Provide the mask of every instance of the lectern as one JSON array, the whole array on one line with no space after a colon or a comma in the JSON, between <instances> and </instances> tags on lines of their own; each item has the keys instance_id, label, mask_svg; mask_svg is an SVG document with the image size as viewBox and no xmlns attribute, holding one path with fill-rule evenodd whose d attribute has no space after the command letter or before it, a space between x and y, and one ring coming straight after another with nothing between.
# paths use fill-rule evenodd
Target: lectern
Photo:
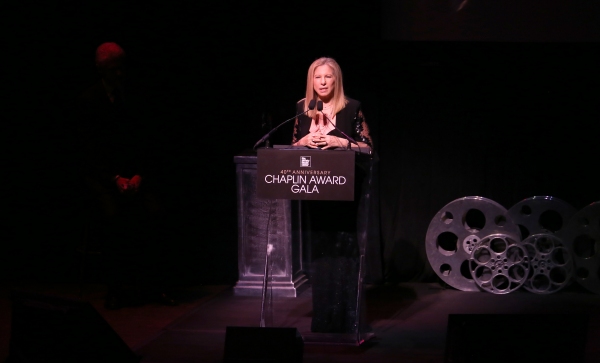
<instances>
[{"instance_id":1,"label":"lectern","mask_svg":"<svg viewBox=\"0 0 600 363\"><path fill-rule=\"evenodd\" d=\"M238 238L238 280L234 288L234 294L242 296L260 296L262 292L264 274L265 254L267 241L275 246L272 255L273 267L271 271L271 285L273 296L286 297L296 297L302 289L306 287L307 278L303 268L301 236L292 234L292 225L298 225L299 221L292 219L292 201L284 199L266 199L257 197L257 152L249 151L235 156L234 161L236 165L237 190Z\"/></svg>"},{"instance_id":2,"label":"lectern","mask_svg":"<svg viewBox=\"0 0 600 363\"><path fill-rule=\"evenodd\" d=\"M375 183L376 160L368 150L315 150L282 145L271 148L258 149L256 153L246 153L235 157L238 187L239 265L239 279L234 289L236 294L260 295L262 288L266 243L274 244L277 253L271 275L273 296L295 296L313 278L313 321L311 332L303 333L305 342L316 342L358 345L373 336L364 323L364 296L362 290L367 260L375 258L366 252L368 242L379 244L378 211ZM332 281L332 286L323 285L323 281Z\"/></svg>"}]
</instances>

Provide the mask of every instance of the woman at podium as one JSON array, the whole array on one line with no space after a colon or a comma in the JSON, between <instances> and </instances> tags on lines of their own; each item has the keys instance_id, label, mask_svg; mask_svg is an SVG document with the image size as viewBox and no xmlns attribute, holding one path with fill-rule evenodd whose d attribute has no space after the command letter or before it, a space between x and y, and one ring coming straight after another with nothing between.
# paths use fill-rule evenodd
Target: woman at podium
<instances>
[{"instance_id":1,"label":"woman at podium","mask_svg":"<svg viewBox=\"0 0 600 363\"><path fill-rule=\"evenodd\" d=\"M347 136L356 141L359 147L372 148L372 142L367 124L364 120L360 102L345 96L341 69L337 62L331 58L324 57L316 60L309 66L305 98L298 101L296 107L298 116L295 121L292 142L293 146L305 146L313 148L329 149L333 148L348 147L352 142ZM310 100L315 100L319 106L315 109L309 109Z\"/></svg>"},{"instance_id":2,"label":"woman at podium","mask_svg":"<svg viewBox=\"0 0 600 363\"><path fill-rule=\"evenodd\" d=\"M314 200L302 202L302 223L306 238L304 245L310 250L305 252L310 258L308 272L312 287L313 311L311 326L311 332L318 333L360 335L366 328L362 321L364 317L364 300L362 292L362 279L365 269L364 265L366 246L369 236L363 222L366 213L371 213L373 205L365 202L365 195L371 193L372 169L368 166L373 160L371 152L373 144L359 101L347 97L344 92L341 68L333 58L319 58L310 65L308 71L305 97L297 102L297 114L302 114L295 119L292 141L292 145L325 150L350 148L350 144L357 147L359 151L366 152L367 165L357 162L355 177L355 201L320 201ZM308 107L317 104L315 108Z\"/></svg>"}]
</instances>

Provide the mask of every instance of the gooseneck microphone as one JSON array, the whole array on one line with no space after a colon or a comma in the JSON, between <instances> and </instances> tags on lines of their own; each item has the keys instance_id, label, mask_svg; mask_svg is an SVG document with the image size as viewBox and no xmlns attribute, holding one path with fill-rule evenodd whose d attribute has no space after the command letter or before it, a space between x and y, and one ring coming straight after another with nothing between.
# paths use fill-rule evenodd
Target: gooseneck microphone
<instances>
[{"instance_id":1,"label":"gooseneck microphone","mask_svg":"<svg viewBox=\"0 0 600 363\"><path fill-rule=\"evenodd\" d=\"M300 113L289 119L284 121L271 130L265 135L254 145L253 149L256 149L256 147L267 140L270 136L272 134L279 128L283 125L292 120L296 119L297 117L302 115L306 113L310 110L316 109L315 108L316 100L314 99L309 102L308 109ZM321 110L322 108L322 101L321 103Z\"/></svg>"},{"instance_id":2,"label":"gooseneck microphone","mask_svg":"<svg viewBox=\"0 0 600 363\"><path fill-rule=\"evenodd\" d=\"M352 143L356 144L359 149L359 153L360 151L360 145L353 138L349 136L340 129L327 117L325 113L322 112L323 108L323 102L321 101L317 101L317 111L321 112L321 113L330 124L337 130L349 141L347 147L347 149L351 149L351 143Z\"/></svg>"}]
</instances>

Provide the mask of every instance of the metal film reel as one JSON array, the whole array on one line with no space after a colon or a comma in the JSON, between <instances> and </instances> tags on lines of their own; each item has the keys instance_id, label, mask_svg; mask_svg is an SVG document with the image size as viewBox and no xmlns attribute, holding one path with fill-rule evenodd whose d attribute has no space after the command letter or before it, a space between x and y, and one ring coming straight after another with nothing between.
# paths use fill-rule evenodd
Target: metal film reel
<instances>
[{"instance_id":1,"label":"metal film reel","mask_svg":"<svg viewBox=\"0 0 600 363\"><path fill-rule=\"evenodd\" d=\"M459 290L466 291L482 291L472 278L469 266L469 261L472 251L484 237L499 233L509 236L515 240L520 242L520 234L518 226L507 217L507 210L499 204L492 200L476 196L469 196L452 201L441 209L434 217L429 225L426 236L426 250L429 263L438 276L447 284Z\"/></svg>"},{"instance_id":2,"label":"metal film reel","mask_svg":"<svg viewBox=\"0 0 600 363\"><path fill-rule=\"evenodd\" d=\"M523 240L531 235L541 233L556 233L562 229L567 222L577 211L575 208L560 199L549 196L535 196L523 200L517 203L508 210L508 214L513 221L518 225L521 231L521 236Z\"/></svg>"},{"instance_id":3,"label":"metal film reel","mask_svg":"<svg viewBox=\"0 0 600 363\"><path fill-rule=\"evenodd\" d=\"M527 280L530 269L530 262L526 249L512 236L501 234L495 234L483 238L473 251L470 260L470 269L472 277L475 282L482 290L497 294L506 294L516 290L522 286Z\"/></svg>"},{"instance_id":4,"label":"metal film reel","mask_svg":"<svg viewBox=\"0 0 600 363\"><path fill-rule=\"evenodd\" d=\"M574 271L572 256L569 249L564 245L562 241L557 235L550 233L541 233L532 235L523 240L522 245L526 250L528 254L531 267L527 280L523 286L528 291L539 294L548 294L556 292L569 285L572 280Z\"/></svg>"},{"instance_id":5,"label":"metal film reel","mask_svg":"<svg viewBox=\"0 0 600 363\"><path fill-rule=\"evenodd\" d=\"M600 200L585 207L571 217L564 228L559 234L562 240L571 248L575 270L574 275L574 279L585 288L593 293L600 294Z\"/></svg>"}]
</instances>

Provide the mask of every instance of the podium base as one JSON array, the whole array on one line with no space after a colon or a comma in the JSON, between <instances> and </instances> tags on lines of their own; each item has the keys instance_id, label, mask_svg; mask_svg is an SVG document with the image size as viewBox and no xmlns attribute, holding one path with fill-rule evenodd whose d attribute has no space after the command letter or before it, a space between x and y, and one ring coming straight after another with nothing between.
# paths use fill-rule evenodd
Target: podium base
<instances>
[{"instance_id":1,"label":"podium base","mask_svg":"<svg viewBox=\"0 0 600 363\"><path fill-rule=\"evenodd\" d=\"M319 344L336 345L359 346L370 340L376 336L373 332L368 332L358 335L354 333L315 333L311 332L309 333L303 333L302 336L305 344Z\"/></svg>"},{"instance_id":2,"label":"podium base","mask_svg":"<svg viewBox=\"0 0 600 363\"><path fill-rule=\"evenodd\" d=\"M293 281L275 281L269 282L269 287L272 291L274 297L298 297L302 292L308 288L308 278L303 274L298 274ZM263 283L262 279L240 279L233 288L235 296L262 296L263 290Z\"/></svg>"}]
</instances>

